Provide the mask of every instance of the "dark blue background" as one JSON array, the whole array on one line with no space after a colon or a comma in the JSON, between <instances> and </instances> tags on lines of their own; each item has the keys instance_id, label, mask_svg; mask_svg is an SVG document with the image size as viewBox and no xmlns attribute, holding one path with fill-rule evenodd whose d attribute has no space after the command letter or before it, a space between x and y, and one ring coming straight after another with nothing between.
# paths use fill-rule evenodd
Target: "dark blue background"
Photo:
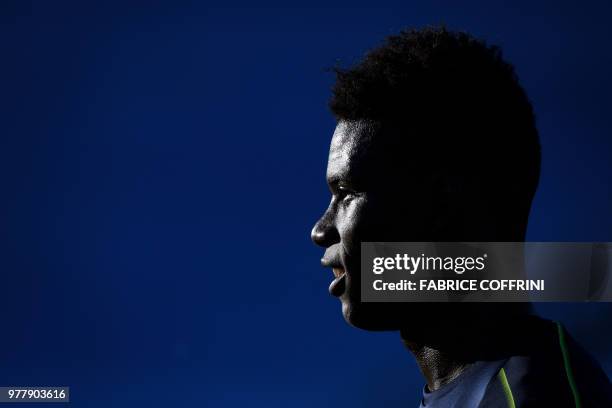
<instances>
[{"instance_id":1,"label":"dark blue background","mask_svg":"<svg viewBox=\"0 0 612 408\"><path fill-rule=\"evenodd\" d=\"M330 200L324 181L327 148L334 123L326 107L333 76L325 69L337 63L350 64L386 36L407 27L445 22L450 28L467 30L502 46L534 104L543 145L543 172L529 231L529 240L612 241L611 53L611 7L604 2L464 1L295 3L245 2L241 4L143 0L139 2L4 2L0 5L1 143L1 301L0 385L71 385L74 407L194 407L331 407L353 402L355 407L416 407L422 382L412 358L403 350L396 333L371 334L344 325L337 300L326 294L332 273L317 266L321 251L309 242L310 228ZM612 371L610 349L612 309L609 305L547 306L543 313L564 319L579 339Z\"/></svg>"}]
</instances>

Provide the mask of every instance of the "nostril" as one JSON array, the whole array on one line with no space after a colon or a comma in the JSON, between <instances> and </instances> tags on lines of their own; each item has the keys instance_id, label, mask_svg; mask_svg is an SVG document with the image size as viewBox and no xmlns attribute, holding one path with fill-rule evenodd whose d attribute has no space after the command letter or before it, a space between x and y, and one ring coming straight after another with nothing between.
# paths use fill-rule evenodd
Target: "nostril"
<instances>
[{"instance_id":1,"label":"nostril","mask_svg":"<svg viewBox=\"0 0 612 408\"><path fill-rule=\"evenodd\" d=\"M339 242L339 235L335 227L331 225L318 222L313 228L311 232L311 238L314 243L320 246L324 247L328 247L338 242Z\"/></svg>"},{"instance_id":2,"label":"nostril","mask_svg":"<svg viewBox=\"0 0 612 408\"><path fill-rule=\"evenodd\" d=\"M314 224L316 225L312 228L310 236L311 236L311 239L315 244L320 245L319 242L321 241L322 237L322 235L319 228L318 229L318 224Z\"/></svg>"}]
</instances>

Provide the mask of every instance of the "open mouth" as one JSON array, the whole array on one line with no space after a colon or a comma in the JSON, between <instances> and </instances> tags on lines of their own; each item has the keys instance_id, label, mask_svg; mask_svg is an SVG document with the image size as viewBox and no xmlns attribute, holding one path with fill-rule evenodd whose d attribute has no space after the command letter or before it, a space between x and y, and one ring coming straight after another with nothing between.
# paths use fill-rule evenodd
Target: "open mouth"
<instances>
[{"instance_id":1,"label":"open mouth","mask_svg":"<svg viewBox=\"0 0 612 408\"><path fill-rule=\"evenodd\" d=\"M334 267L332 269L335 279L331 283L329 287L329 292L332 296L339 297L344 293L346 286L346 271L342 268Z\"/></svg>"}]
</instances>

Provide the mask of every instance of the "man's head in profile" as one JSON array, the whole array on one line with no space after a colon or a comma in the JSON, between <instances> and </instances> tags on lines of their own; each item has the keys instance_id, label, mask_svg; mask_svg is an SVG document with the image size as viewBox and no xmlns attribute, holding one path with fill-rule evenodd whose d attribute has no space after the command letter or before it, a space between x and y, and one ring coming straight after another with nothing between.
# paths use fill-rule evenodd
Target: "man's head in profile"
<instances>
[{"instance_id":1,"label":"man's head in profile","mask_svg":"<svg viewBox=\"0 0 612 408\"><path fill-rule=\"evenodd\" d=\"M437 242L466 241L524 241L531 204L539 179L540 148L531 105L519 83L512 66L504 61L498 48L489 46L467 34L432 28L405 32L389 37L383 45L369 52L361 62L349 69L338 69L330 107L337 120L328 158L327 179L332 195L331 203L312 230L312 241L326 249L322 264L333 269L335 279L330 286L330 293L340 298L345 319L354 326L372 330L396 330L408 328L416 338L445 324L457 323L458 310L466 311L469 305L444 305L360 303L360 243L370 241L386 242L397 241ZM486 309L476 306L472 309L487 313Z\"/></svg>"},{"instance_id":2,"label":"man's head in profile","mask_svg":"<svg viewBox=\"0 0 612 408\"><path fill-rule=\"evenodd\" d=\"M330 146L326 176L332 195L331 203L312 230L312 241L325 248L322 264L333 269L334 278L328 291L341 300L344 319L354 326L369 330L399 330L403 341L414 356L426 381L420 407L593 407L612 406L612 387L604 371L566 332L562 324L533 316L529 302L488 303L466 302L361 302L361 242L524 242L531 204L539 180L540 148L531 105L511 66L502 59L500 50L468 35L435 28L403 32L390 38L351 69L338 69L330 107L338 122ZM503 265L520 272L522 261L515 264L503 261Z\"/></svg>"}]
</instances>

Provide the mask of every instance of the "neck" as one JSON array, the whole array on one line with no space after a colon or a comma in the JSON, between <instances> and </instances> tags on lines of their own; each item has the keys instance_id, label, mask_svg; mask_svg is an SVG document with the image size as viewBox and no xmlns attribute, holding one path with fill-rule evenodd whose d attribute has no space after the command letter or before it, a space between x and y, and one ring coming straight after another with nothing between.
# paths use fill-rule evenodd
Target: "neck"
<instances>
[{"instance_id":1,"label":"neck","mask_svg":"<svg viewBox=\"0 0 612 408\"><path fill-rule=\"evenodd\" d=\"M432 329L428 331L429 336L412 336L414 329L401 330L401 335L404 345L414 356L425 379L429 390L434 391L457 378L474 362L487 360L492 361L508 357L524 351L527 346L518 334L536 330L537 325L536 318L527 314L498 319L476 319L477 321L444 324L441 320L436 322L436 327L444 327L440 331ZM509 332L508 327L514 328Z\"/></svg>"},{"instance_id":2,"label":"neck","mask_svg":"<svg viewBox=\"0 0 612 408\"><path fill-rule=\"evenodd\" d=\"M413 354L426 381L429 391L435 391L441 387L457 378L471 363L463 360L443 351L425 345L404 341L405 346Z\"/></svg>"}]
</instances>

